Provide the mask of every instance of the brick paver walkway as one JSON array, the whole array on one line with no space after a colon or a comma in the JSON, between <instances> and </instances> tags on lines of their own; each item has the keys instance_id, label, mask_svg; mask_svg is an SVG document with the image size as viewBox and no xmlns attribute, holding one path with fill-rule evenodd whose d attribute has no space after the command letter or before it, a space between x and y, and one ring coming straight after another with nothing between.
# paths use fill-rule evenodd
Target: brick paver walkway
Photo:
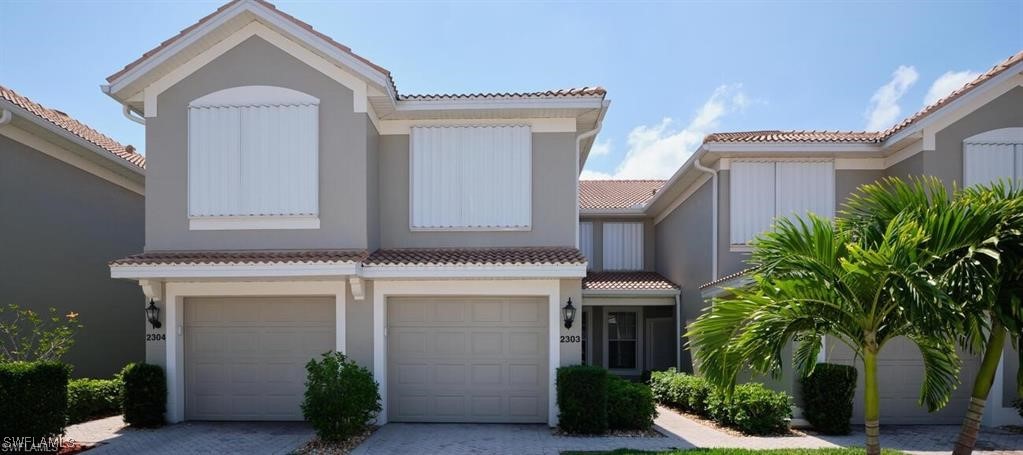
<instances>
[{"instance_id":1,"label":"brick paver walkway","mask_svg":"<svg viewBox=\"0 0 1023 455\"><path fill-rule=\"evenodd\" d=\"M66 436L79 442L100 443L97 447L86 452L91 455L178 454L248 454L284 454L291 453L313 437L313 431L307 423L301 422L189 422L171 425L156 429L126 429L119 416L70 426Z\"/></svg>"}]
</instances>

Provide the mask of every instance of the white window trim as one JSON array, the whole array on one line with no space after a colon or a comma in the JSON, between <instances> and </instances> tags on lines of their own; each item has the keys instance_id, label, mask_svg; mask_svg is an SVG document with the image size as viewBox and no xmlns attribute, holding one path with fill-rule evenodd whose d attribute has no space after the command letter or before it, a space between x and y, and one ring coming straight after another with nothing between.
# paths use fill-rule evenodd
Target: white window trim
<instances>
[{"instance_id":1,"label":"white window trim","mask_svg":"<svg viewBox=\"0 0 1023 455\"><path fill-rule=\"evenodd\" d=\"M308 215L297 215L295 216L234 216L212 217L189 217L189 230L253 230L272 229L276 230L293 229L320 229L320 220L318 216Z\"/></svg>"},{"instance_id":2,"label":"white window trim","mask_svg":"<svg viewBox=\"0 0 1023 455\"><path fill-rule=\"evenodd\" d=\"M532 170L533 158L532 136L533 132L531 123L515 123L506 121L499 123L475 122L448 124L435 124L420 122L410 125L409 128L426 127L464 128L477 127L504 127L525 126L530 128L530 149L528 166L530 170L529 174L528 197L530 208L527 220L527 225L510 227L485 227L463 226L441 227L420 227L414 225L414 209L412 192L414 188L413 147L411 136L409 137L408 170L409 177L408 186L408 227L411 232L531 232L533 224L533 174Z\"/></svg>"},{"instance_id":3,"label":"white window trim","mask_svg":"<svg viewBox=\"0 0 1023 455\"><path fill-rule=\"evenodd\" d=\"M837 164L835 159L810 159L788 158L781 158L777 159L745 159L729 160L729 164L736 161L741 162L769 162L773 163L786 162L807 162L832 163L831 174L831 180L832 184L830 189L832 202L832 208L833 212L829 216L833 218L837 210L835 202L835 187L837 183ZM753 251L753 247L750 243L734 244L729 240L729 252L749 253ZM729 175L729 210L731 210L732 204L731 198L734 196L732 175ZM729 234L731 233L732 225L731 227L732 220L729 218ZM774 219L777 219L777 212L771 222L773 227ZM774 184L777 186L777 179Z\"/></svg>"},{"instance_id":4,"label":"white window trim","mask_svg":"<svg viewBox=\"0 0 1023 455\"><path fill-rule=\"evenodd\" d=\"M645 331L643 327L643 308L638 306L604 306L602 311L603 319L602 363L607 370L613 373L621 375L637 375L641 374L645 366L643 355L643 344ZM609 365L609 345L611 340L609 329L608 314L611 312L632 312L636 314L636 368L632 369L612 369Z\"/></svg>"}]
</instances>

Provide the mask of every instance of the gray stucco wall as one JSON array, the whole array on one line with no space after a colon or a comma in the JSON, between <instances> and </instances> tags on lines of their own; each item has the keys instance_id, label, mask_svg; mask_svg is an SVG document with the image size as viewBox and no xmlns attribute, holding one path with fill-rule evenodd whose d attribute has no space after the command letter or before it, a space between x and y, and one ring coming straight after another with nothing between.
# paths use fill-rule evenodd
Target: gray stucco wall
<instances>
[{"instance_id":1,"label":"gray stucco wall","mask_svg":"<svg viewBox=\"0 0 1023 455\"><path fill-rule=\"evenodd\" d=\"M84 327L75 338L76 343L64 360L74 365L74 376L109 377L129 362L142 360L144 356L144 296L135 282L110 279L108 261L141 251L143 244L144 200L142 196L0 135L0 213L17 216L0 223L0 239L4 239L0 260L0 305L17 304L47 315L48 307L55 307L61 315L76 311Z\"/></svg>"},{"instance_id":2,"label":"gray stucco wall","mask_svg":"<svg viewBox=\"0 0 1023 455\"><path fill-rule=\"evenodd\" d=\"M146 247L147 251L170 250L199 250L338 248L366 248L368 241L366 214L368 178L367 142L372 134L366 134L372 128L365 113L354 113L352 91L258 37L251 37L159 95L159 116L147 119L146 137L148 169L146 195ZM187 105L191 100L222 89L248 85L269 85L294 89L319 98L320 131L319 192L320 229L280 230L189 231L187 201L188 184L187 173Z\"/></svg>"},{"instance_id":3,"label":"gray stucco wall","mask_svg":"<svg viewBox=\"0 0 1023 455\"><path fill-rule=\"evenodd\" d=\"M923 175L924 164L923 159L923 153L916 153L916 154L901 161L889 167L885 172L886 176L897 177L902 179L906 179L910 177Z\"/></svg>"},{"instance_id":4,"label":"gray stucco wall","mask_svg":"<svg viewBox=\"0 0 1023 455\"><path fill-rule=\"evenodd\" d=\"M687 325L697 318L706 304L702 298L699 286L712 280L711 259L712 252L711 233L712 189L709 180L677 208L655 226L658 249L656 260L656 270L670 280L681 286L682 322ZM682 349L682 369L692 372L692 361L689 351Z\"/></svg>"},{"instance_id":5,"label":"gray stucco wall","mask_svg":"<svg viewBox=\"0 0 1023 455\"><path fill-rule=\"evenodd\" d=\"M376 128L367 116L366 126L367 166L367 180L366 184L367 206L366 224L367 228L367 249L373 251L379 247L380 241L379 171L379 135Z\"/></svg>"},{"instance_id":6,"label":"gray stucco wall","mask_svg":"<svg viewBox=\"0 0 1023 455\"><path fill-rule=\"evenodd\" d=\"M648 271L653 271L656 267L656 256L657 252L656 243L656 228L652 218L615 218L603 217L581 216L580 222L591 222L593 226L593 258L588 258L589 264L589 269L598 272L603 270L603 224L609 222L641 222L644 224L643 235L643 270Z\"/></svg>"},{"instance_id":7,"label":"gray stucco wall","mask_svg":"<svg viewBox=\"0 0 1023 455\"><path fill-rule=\"evenodd\" d=\"M841 211L848 197L856 191L859 186L877 181L885 175L884 171L880 170L839 170L835 172L835 179L836 187L835 192L836 202L835 206L837 211Z\"/></svg>"},{"instance_id":8,"label":"gray stucco wall","mask_svg":"<svg viewBox=\"0 0 1023 455\"><path fill-rule=\"evenodd\" d=\"M950 186L955 182L962 184L963 168L963 140L976 134L996 129L1011 127L1023 127L1023 88L1018 87L1013 89L936 133L935 140L935 150L921 153L924 174L936 176Z\"/></svg>"},{"instance_id":9,"label":"gray stucco wall","mask_svg":"<svg viewBox=\"0 0 1023 455\"><path fill-rule=\"evenodd\" d=\"M382 135L379 141L379 183L381 248L452 247L475 247L574 246L577 226L575 188L577 184L574 133L533 133L532 138L532 228L528 231L454 232L412 232L409 227L409 135Z\"/></svg>"},{"instance_id":10,"label":"gray stucco wall","mask_svg":"<svg viewBox=\"0 0 1023 455\"><path fill-rule=\"evenodd\" d=\"M1011 342L1007 342L1003 355L1003 398L1003 406L1007 407L1012 406L1014 401L1020 398L1019 389L1017 386L1017 375L1020 367L1019 354Z\"/></svg>"},{"instance_id":11,"label":"gray stucco wall","mask_svg":"<svg viewBox=\"0 0 1023 455\"><path fill-rule=\"evenodd\" d=\"M746 261L749 257L749 253L745 251L732 251L730 243L730 171L724 170L718 172L719 203L718 212L718 255L719 253L718 276L724 276L741 271L747 267Z\"/></svg>"}]
</instances>

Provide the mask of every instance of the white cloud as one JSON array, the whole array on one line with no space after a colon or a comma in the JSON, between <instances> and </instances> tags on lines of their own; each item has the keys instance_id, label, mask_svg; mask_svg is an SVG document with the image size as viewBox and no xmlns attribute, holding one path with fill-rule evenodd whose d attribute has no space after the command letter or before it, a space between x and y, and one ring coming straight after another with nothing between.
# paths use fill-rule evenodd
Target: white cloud
<instances>
[{"instance_id":1,"label":"white cloud","mask_svg":"<svg viewBox=\"0 0 1023 455\"><path fill-rule=\"evenodd\" d=\"M980 76L980 73L967 70L962 71L949 71L943 74L934 81L928 91L924 99L924 105L930 105L945 97L966 84Z\"/></svg>"},{"instance_id":2,"label":"white cloud","mask_svg":"<svg viewBox=\"0 0 1023 455\"><path fill-rule=\"evenodd\" d=\"M893 72L891 80L876 91L871 98L869 107L865 115L867 119L866 130L871 131L883 130L891 126L899 117L901 110L898 103L905 93L919 79L919 74L913 66L901 65Z\"/></svg>"},{"instance_id":3,"label":"white cloud","mask_svg":"<svg viewBox=\"0 0 1023 455\"><path fill-rule=\"evenodd\" d=\"M602 141L598 140L592 145L589 155L590 157L599 156L604 156L610 154L612 148L610 139Z\"/></svg>"},{"instance_id":4,"label":"white cloud","mask_svg":"<svg viewBox=\"0 0 1023 455\"><path fill-rule=\"evenodd\" d=\"M613 174L588 170L583 171L581 178L587 179L614 178L619 179L666 178L673 174L698 147L705 136L718 126L720 119L728 114L745 109L752 102L743 91L741 84L719 86L700 108L689 123L681 129L675 128L673 119L665 118L655 125L642 125L635 128L629 133L627 140L628 150L622 162L618 165Z\"/></svg>"},{"instance_id":5,"label":"white cloud","mask_svg":"<svg viewBox=\"0 0 1023 455\"><path fill-rule=\"evenodd\" d=\"M580 174L580 180L606 180L611 179L614 177L607 173L585 169Z\"/></svg>"}]
</instances>

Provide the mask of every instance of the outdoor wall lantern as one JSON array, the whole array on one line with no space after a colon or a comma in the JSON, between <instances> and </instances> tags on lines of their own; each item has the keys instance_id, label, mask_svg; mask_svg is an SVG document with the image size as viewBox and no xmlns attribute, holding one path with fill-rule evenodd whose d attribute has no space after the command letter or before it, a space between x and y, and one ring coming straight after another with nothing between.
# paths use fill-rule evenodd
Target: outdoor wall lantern
<instances>
[{"instance_id":1,"label":"outdoor wall lantern","mask_svg":"<svg viewBox=\"0 0 1023 455\"><path fill-rule=\"evenodd\" d=\"M160 311L158 307L157 308L153 299L151 299L148 306L145 310L148 322L151 324L152 328L157 329L163 327L159 319L159 313Z\"/></svg>"},{"instance_id":2,"label":"outdoor wall lantern","mask_svg":"<svg viewBox=\"0 0 1023 455\"><path fill-rule=\"evenodd\" d=\"M576 308L573 306L571 298L569 298L565 307L562 308L562 314L565 328L570 329L572 325L575 318L576 312Z\"/></svg>"}]
</instances>

